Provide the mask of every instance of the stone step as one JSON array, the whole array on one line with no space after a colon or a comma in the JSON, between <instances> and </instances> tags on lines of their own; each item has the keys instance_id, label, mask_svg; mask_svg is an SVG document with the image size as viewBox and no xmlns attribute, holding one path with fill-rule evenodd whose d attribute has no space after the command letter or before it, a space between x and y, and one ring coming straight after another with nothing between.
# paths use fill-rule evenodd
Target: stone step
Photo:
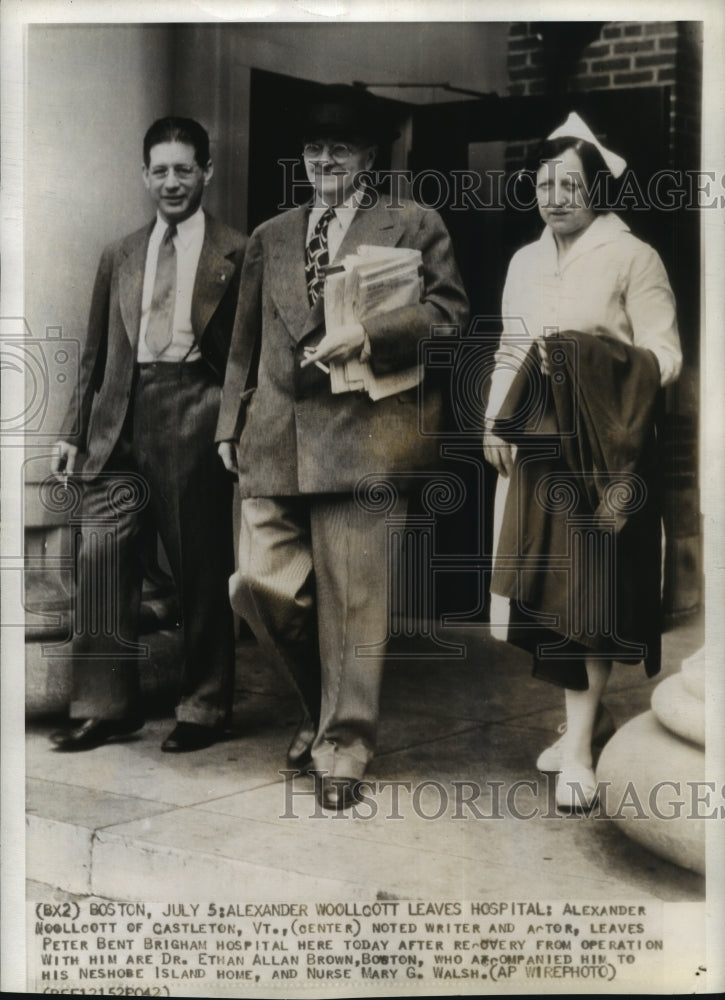
<instances>
[{"instance_id":1,"label":"stone step","mask_svg":"<svg viewBox=\"0 0 725 1000\"><path fill-rule=\"evenodd\" d=\"M81 820L51 818L46 814L28 812L26 840L27 878L85 896L91 895L120 900L165 901L170 887L183 879L184 899L227 898L231 886L244 886L245 897L269 900L302 899L321 894L326 898L361 898L367 894L363 884L357 887L345 878L326 878L312 868L309 873L278 865L274 855L267 853L268 863L246 861L244 843L267 844L270 836L269 823L208 813L198 808L178 808L122 796L103 795L83 789L64 790L65 802L76 807ZM281 856L293 857L297 824L291 823L289 833L282 829L275 831L275 839L286 843L286 851L280 842ZM181 842L174 843L174 831L183 831ZM48 791L43 789L44 810L47 814ZM33 791L31 786L28 797L31 810Z\"/></svg>"}]
</instances>

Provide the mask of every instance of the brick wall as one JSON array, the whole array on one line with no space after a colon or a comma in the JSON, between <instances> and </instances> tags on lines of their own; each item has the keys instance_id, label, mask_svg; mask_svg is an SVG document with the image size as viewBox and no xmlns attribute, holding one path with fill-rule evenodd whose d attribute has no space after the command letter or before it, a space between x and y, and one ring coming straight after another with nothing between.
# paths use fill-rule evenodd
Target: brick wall
<instances>
[{"instance_id":1,"label":"brick wall","mask_svg":"<svg viewBox=\"0 0 725 1000\"><path fill-rule=\"evenodd\" d=\"M675 78L679 22L614 22L603 25L599 38L585 46L571 76L571 90L599 89L673 83ZM510 27L508 64L510 81L509 92L510 96L524 96L544 93L546 86L546 58L544 41L537 31L537 26L529 22L515 22Z\"/></svg>"},{"instance_id":2,"label":"brick wall","mask_svg":"<svg viewBox=\"0 0 725 1000\"><path fill-rule=\"evenodd\" d=\"M509 32L508 70L510 96L542 95L557 90L576 92L637 87L666 86L671 88L671 165L681 165L683 158L691 162L699 141L699 107L701 80L701 25L697 22L658 21L654 22L611 22L602 25L597 37L585 44L574 58L570 58L568 49L578 47L576 34L557 37L550 27L532 22L513 22ZM577 25L570 25L571 32L576 32ZM678 149L677 138L684 147Z\"/></svg>"},{"instance_id":3,"label":"brick wall","mask_svg":"<svg viewBox=\"0 0 725 1000\"><path fill-rule=\"evenodd\" d=\"M550 27L532 22L513 22L509 32L508 71L510 96L543 95L557 89L571 92L638 87L667 86L671 88L671 165L691 164L698 151L702 31L700 22L657 21L653 22L613 22L602 24L596 37L583 46L575 58L570 58L568 50L578 46L576 34L557 36ZM571 32L576 32L577 25L570 25Z\"/></svg>"}]
</instances>

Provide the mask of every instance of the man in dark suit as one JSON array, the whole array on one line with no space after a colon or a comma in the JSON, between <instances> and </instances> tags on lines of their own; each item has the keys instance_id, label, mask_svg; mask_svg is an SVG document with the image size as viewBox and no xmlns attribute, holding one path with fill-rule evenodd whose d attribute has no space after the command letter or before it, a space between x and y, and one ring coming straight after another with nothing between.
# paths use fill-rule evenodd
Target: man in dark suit
<instances>
[{"instance_id":1,"label":"man in dark suit","mask_svg":"<svg viewBox=\"0 0 725 1000\"><path fill-rule=\"evenodd\" d=\"M87 750L143 726L137 662L137 644L144 552L150 533L158 530L174 577L183 617L184 644L175 727L161 746L167 752L195 751L213 743L222 732L231 711L234 669L233 616L228 602L227 579L233 568L232 487L216 452L214 437L246 238L202 211L202 195L213 174L207 131L191 118L163 118L150 126L143 143L143 179L158 212L151 224L104 249L96 277L78 387L61 430L52 469L59 477L75 473L78 453L87 452L80 477L83 492L81 542L77 568L73 647L72 725L50 736L59 751Z\"/></svg>"},{"instance_id":2,"label":"man in dark suit","mask_svg":"<svg viewBox=\"0 0 725 1000\"><path fill-rule=\"evenodd\" d=\"M433 326L465 323L468 308L448 234L438 214L408 202L386 206L385 197L362 184L362 175L372 167L379 142L391 137L376 99L353 88L333 88L309 113L304 136L304 162L315 193L313 202L269 220L254 231L247 250L217 432L220 454L228 469L238 471L242 499L239 569L229 585L234 608L246 618L264 650L289 673L300 693L307 714L288 752L289 764L315 773L318 798L326 808L344 809L358 798L358 785L374 752L385 641L390 629L386 582L390 560L386 515L406 516L405 474L436 469L438 441L419 432L421 415L429 429L436 426L441 412L441 395L432 382L419 395L427 413L420 415L418 387L375 401L361 392L331 393L329 363L354 357L368 359L375 374L396 373L417 364L420 340L431 336ZM420 302L330 331L325 329L322 266L356 251L361 244L418 249L422 252L424 288ZM357 498L354 493L366 475L390 480L390 504Z\"/></svg>"}]
</instances>

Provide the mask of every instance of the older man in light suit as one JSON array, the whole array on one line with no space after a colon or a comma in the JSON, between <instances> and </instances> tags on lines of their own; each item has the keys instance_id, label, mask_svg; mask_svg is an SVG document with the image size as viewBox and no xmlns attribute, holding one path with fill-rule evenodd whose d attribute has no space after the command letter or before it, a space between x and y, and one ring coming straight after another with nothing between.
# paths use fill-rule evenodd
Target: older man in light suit
<instances>
[{"instance_id":1,"label":"older man in light suit","mask_svg":"<svg viewBox=\"0 0 725 1000\"><path fill-rule=\"evenodd\" d=\"M175 728L161 745L165 752L183 752L205 748L218 738L231 713L234 667L233 617L227 599L227 579L233 568L232 487L216 452L214 437L246 238L202 211L202 195L213 174L207 131L191 118L164 118L150 126L143 143L143 180L158 211L152 223L106 248L101 259L94 288L78 386L57 442L52 471L59 475L75 474L78 453L86 452L82 473L82 543L78 557L73 649L72 725L50 736L59 751L88 750L142 727L143 717L136 657L144 549L150 533L158 530L173 573L183 617L184 640Z\"/></svg>"},{"instance_id":2,"label":"older man in light suit","mask_svg":"<svg viewBox=\"0 0 725 1000\"><path fill-rule=\"evenodd\" d=\"M438 215L409 202L392 204L362 183L363 172L372 169L379 142L390 136L379 102L354 88L332 88L309 112L305 128L304 161L314 192L313 204L291 210L259 226L249 239L217 433L221 455L228 469L238 471L242 499L239 569L231 581L232 604L248 621L263 648L293 677L307 713L287 756L291 765L315 772L318 797L325 808L343 809L357 800L359 783L374 752L384 654L361 655L360 645L383 644L389 630L386 581L389 568L386 513L360 504L353 493L364 476L390 477L399 489L394 514L406 515L405 474L436 470L438 442L419 432L419 421L436 428L441 414L441 396L433 383L374 401L362 392L332 394L327 366L354 357L368 358L375 374L399 372L417 363L419 343L438 325L462 325L468 310L448 233ZM353 252L362 244L418 249L422 252L424 289L420 302L332 331L324 325L324 266Z\"/></svg>"}]
</instances>

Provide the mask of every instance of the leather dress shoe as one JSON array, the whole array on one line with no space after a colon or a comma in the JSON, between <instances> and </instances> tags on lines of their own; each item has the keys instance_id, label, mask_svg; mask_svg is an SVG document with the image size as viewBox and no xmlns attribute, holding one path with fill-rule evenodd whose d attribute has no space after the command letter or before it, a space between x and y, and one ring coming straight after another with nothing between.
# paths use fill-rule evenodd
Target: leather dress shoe
<instances>
[{"instance_id":1,"label":"leather dress shoe","mask_svg":"<svg viewBox=\"0 0 725 1000\"><path fill-rule=\"evenodd\" d=\"M140 729L144 724L143 719L136 717L125 719L109 719L91 718L79 723L75 727L54 731L50 736L51 742L55 743L56 750L62 752L72 752L89 750L101 746L109 739L126 736Z\"/></svg>"},{"instance_id":2,"label":"leather dress shoe","mask_svg":"<svg viewBox=\"0 0 725 1000\"><path fill-rule=\"evenodd\" d=\"M340 811L348 808L357 802L361 801L360 790L361 780L353 778L338 776L334 777L315 775L315 788L318 801L323 808Z\"/></svg>"},{"instance_id":3,"label":"leather dress shoe","mask_svg":"<svg viewBox=\"0 0 725 1000\"><path fill-rule=\"evenodd\" d=\"M161 745L161 751L169 753L193 752L211 746L220 738L221 730L217 727L212 727L186 722L179 722Z\"/></svg>"}]
</instances>

